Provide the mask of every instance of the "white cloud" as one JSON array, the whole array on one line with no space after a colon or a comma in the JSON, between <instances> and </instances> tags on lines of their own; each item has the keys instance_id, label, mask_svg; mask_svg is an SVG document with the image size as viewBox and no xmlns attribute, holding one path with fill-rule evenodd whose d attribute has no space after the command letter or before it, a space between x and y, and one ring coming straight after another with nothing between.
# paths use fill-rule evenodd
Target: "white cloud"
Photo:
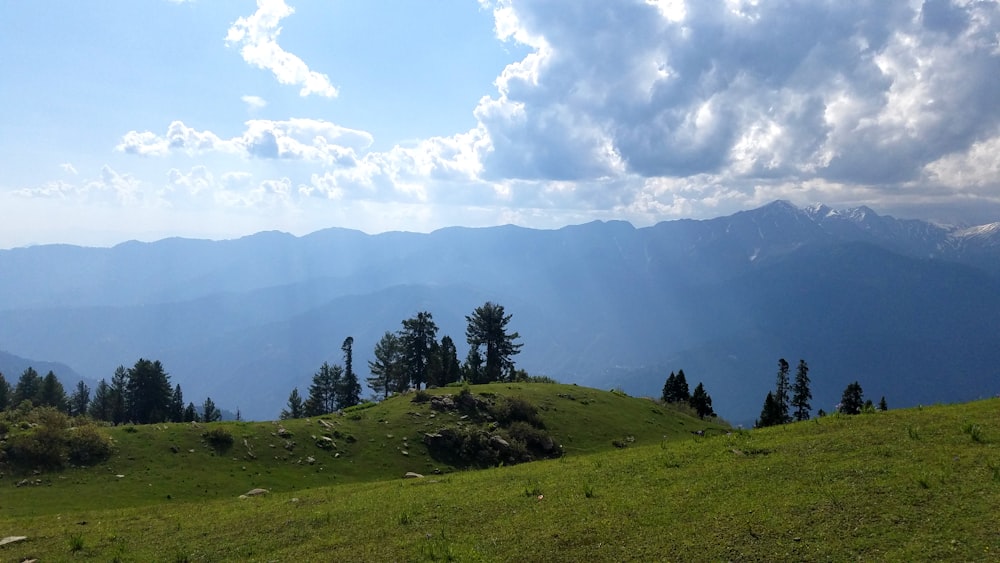
<instances>
[{"instance_id":1,"label":"white cloud","mask_svg":"<svg viewBox=\"0 0 1000 563\"><path fill-rule=\"evenodd\" d=\"M245 123L246 129L242 135L225 140L211 131L200 131L190 127L179 121L175 121L170 124L165 135L161 136L149 131L131 131L125 134L115 149L121 152L145 156L165 156L176 152L191 156L212 153L219 153L267 159L299 160L316 162L331 166L355 166L357 159L357 151L371 146L372 138L368 132L343 127L323 120L293 118L285 121L261 120L250 120Z\"/></svg>"},{"instance_id":2,"label":"white cloud","mask_svg":"<svg viewBox=\"0 0 1000 563\"><path fill-rule=\"evenodd\" d=\"M250 111L258 111L266 107L267 103L264 99L258 96L252 95L245 95L240 98L247 106Z\"/></svg>"},{"instance_id":3,"label":"white cloud","mask_svg":"<svg viewBox=\"0 0 1000 563\"><path fill-rule=\"evenodd\" d=\"M301 85L300 96L304 97L313 94L331 98L338 96L338 90L331 84L327 75L312 70L297 56L282 49L277 42L281 29L279 25L280 21L294 13L294 9L289 6L282 0L257 0L257 12L247 17L240 17L230 28L226 36L226 45L239 47L241 55L246 62L259 68L271 71L280 84Z\"/></svg>"},{"instance_id":4,"label":"white cloud","mask_svg":"<svg viewBox=\"0 0 1000 563\"><path fill-rule=\"evenodd\" d=\"M122 204L132 204L142 198L142 185L139 179L130 174L120 173L109 166L104 164L97 176L78 183L59 181L49 182L37 187L30 187L13 190L12 194L26 198L46 198L72 200L83 202L107 201Z\"/></svg>"},{"instance_id":5,"label":"white cloud","mask_svg":"<svg viewBox=\"0 0 1000 563\"><path fill-rule=\"evenodd\" d=\"M77 175L78 172L72 163L66 162L68 163L63 163L59 165L61 169L68 173L72 175Z\"/></svg>"}]
</instances>

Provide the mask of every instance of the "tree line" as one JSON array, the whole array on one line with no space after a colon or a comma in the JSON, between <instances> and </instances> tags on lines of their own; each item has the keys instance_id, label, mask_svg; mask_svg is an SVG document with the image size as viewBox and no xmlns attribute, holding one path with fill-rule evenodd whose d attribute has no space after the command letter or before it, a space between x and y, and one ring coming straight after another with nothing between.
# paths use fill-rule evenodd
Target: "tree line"
<instances>
[{"instance_id":1,"label":"tree line","mask_svg":"<svg viewBox=\"0 0 1000 563\"><path fill-rule=\"evenodd\" d=\"M790 364L782 357L778 362L778 369L774 391L770 391L765 398L760 417L755 423L755 427L765 427L789 423L793 421L810 420L812 394L810 389L809 366L803 359L799 362L794 381L790 382ZM852 415L867 411L875 411L875 406L871 400L864 400L863 390L859 382L854 381L845 388L840 402L836 407L837 412ZM889 409L883 395L877 409L884 411ZM825 410L819 409L818 416L825 416Z\"/></svg>"},{"instance_id":2,"label":"tree line","mask_svg":"<svg viewBox=\"0 0 1000 563\"><path fill-rule=\"evenodd\" d=\"M438 328L430 312L422 311L401 322L401 328L395 332L386 331L374 348L373 359L367 363L371 376L365 380L377 399L384 399L412 388L443 386L461 381L476 384L498 381L512 381L527 375L516 369L513 357L520 352L519 333L507 331L512 315L507 313L502 305L488 301L466 316L466 341L470 348L464 363L459 362L455 342L447 335L437 340ZM345 365L331 365L325 362L313 376L308 395L304 400L297 387L293 389L281 414L282 419L322 415L355 405L360 402L361 385L353 368L353 337L347 337L341 347Z\"/></svg>"},{"instance_id":3,"label":"tree line","mask_svg":"<svg viewBox=\"0 0 1000 563\"><path fill-rule=\"evenodd\" d=\"M669 404L686 404L695 411L700 418L716 416L712 406L712 399L706 391L702 382L698 383L693 393L689 389L685 373L681 368L677 373L671 372L666 380L662 391L661 400Z\"/></svg>"},{"instance_id":4,"label":"tree line","mask_svg":"<svg viewBox=\"0 0 1000 563\"><path fill-rule=\"evenodd\" d=\"M15 408L29 409L40 406L52 407L71 416L89 416L94 419L119 424L129 422L139 424L167 422L215 421L221 419L221 413L209 396L198 409L192 402L185 405L180 384L171 387L169 377L161 362L141 358L131 367L118 366L109 383L103 378L93 391L81 380L69 395L54 373L50 370L43 378L31 367L24 370L13 388L0 372L0 411Z\"/></svg>"}]
</instances>

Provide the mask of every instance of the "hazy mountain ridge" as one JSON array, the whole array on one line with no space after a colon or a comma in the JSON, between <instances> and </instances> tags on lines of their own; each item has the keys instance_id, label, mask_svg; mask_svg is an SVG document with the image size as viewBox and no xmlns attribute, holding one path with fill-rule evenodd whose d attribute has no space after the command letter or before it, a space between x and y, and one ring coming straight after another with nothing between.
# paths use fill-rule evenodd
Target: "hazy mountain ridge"
<instances>
[{"instance_id":1,"label":"hazy mountain ridge","mask_svg":"<svg viewBox=\"0 0 1000 563\"><path fill-rule=\"evenodd\" d=\"M530 371L603 387L620 384L631 392L657 395L668 370L683 367L693 380L704 380L720 412L739 421L756 415L759 405L745 397L766 394L777 357L804 358L814 366L818 409L856 378L873 394L889 396L891 404L969 398L995 393L991 378L1000 356L987 336L1000 333L1000 239L997 225L962 228L882 216L867 208L837 211L821 205L801 209L783 201L762 208L704 221L672 221L641 229L624 222L597 222L546 231L513 227L445 229L428 234L392 233L373 235L332 228L301 237L271 232L220 242L174 239L97 249L57 246L0 251L0 346L26 357L60 360L89 377L109 377L115 366L146 356L160 359L192 400L210 393L218 404L258 418L274 417L294 384L302 389L318 363L339 360L339 341L354 335L356 362L362 372L376 338L419 310L427 309L464 352L464 315L487 299L505 304L526 344L518 362Z\"/></svg>"}]
</instances>

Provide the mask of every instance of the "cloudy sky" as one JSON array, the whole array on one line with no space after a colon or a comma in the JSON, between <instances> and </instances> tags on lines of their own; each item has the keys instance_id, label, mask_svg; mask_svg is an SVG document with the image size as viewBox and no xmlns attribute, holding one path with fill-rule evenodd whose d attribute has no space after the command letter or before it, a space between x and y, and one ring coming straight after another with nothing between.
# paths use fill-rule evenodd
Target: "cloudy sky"
<instances>
[{"instance_id":1,"label":"cloudy sky","mask_svg":"<svg viewBox=\"0 0 1000 563\"><path fill-rule=\"evenodd\" d=\"M863 205L900 216L975 223L1000 220L1000 0L451 0L447 2L404 0L120 0L97 2L46 0L0 4L0 248L52 242L101 245L174 236L229 238L274 229L302 234L334 225L374 232L508 224L548 228L600 219L625 219L639 226L682 217L709 218L785 198L797 204Z\"/></svg>"}]
</instances>

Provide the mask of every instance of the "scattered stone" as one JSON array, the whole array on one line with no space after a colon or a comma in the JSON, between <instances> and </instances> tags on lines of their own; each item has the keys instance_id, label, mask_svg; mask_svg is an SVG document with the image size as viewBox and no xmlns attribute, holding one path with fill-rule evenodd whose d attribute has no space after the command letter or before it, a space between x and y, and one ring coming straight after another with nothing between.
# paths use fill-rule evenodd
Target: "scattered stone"
<instances>
[{"instance_id":1,"label":"scattered stone","mask_svg":"<svg viewBox=\"0 0 1000 563\"><path fill-rule=\"evenodd\" d=\"M337 447L335 442L332 438L325 436L321 436L316 439L316 446L322 449L336 449Z\"/></svg>"},{"instance_id":2,"label":"scattered stone","mask_svg":"<svg viewBox=\"0 0 1000 563\"><path fill-rule=\"evenodd\" d=\"M175 454L179 453L180 449L175 445L173 445L170 447L170 451Z\"/></svg>"},{"instance_id":3,"label":"scattered stone","mask_svg":"<svg viewBox=\"0 0 1000 563\"><path fill-rule=\"evenodd\" d=\"M409 452L406 450L402 450L401 452L403 456L409 456Z\"/></svg>"},{"instance_id":4,"label":"scattered stone","mask_svg":"<svg viewBox=\"0 0 1000 563\"><path fill-rule=\"evenodd\" d=\"M20 487L27 486L31 484L29 480L28 479L24 479L15 484L16 487Z\"/></svg>"},{"instance_id":5,"label":"scattered stone","mask_svg":"<svg viewBox=\"0 0 1000 563\"><path fill-rule=\"evenodd\" d=\"M189 449L188 452L191 453L195 453L195 450L193 449Z\"/></svg>"},{"instance_id":6,"label":"scattered stone","mask_svg":"<svg viewBox=\"0 0 1000 563\"><path fill-rule=\"evenodd\" d=\"M306 458L306 462L311 465L315 463L316 459L311 456L310 456Z\"/></svg>"},{"instance_id":7,"label":"scattered stone","mask_svg":"<svg viewBox=\"0 0 1000 563\"><path fill-rule=\"evenodd\" d=\"M26 536L8 536L0 539L0 546L2 546L20 542L25 541L28 539Z\"/></svg>"},{"instance_id":8,"label":"scattered stone","mask_svg":"<svg viewBox=\"0 0 1000 563\"><path fill-rule=\"evenodd\" d=\"M281 426L280 425L277 431L277 435L283 438L287 438L291 436L292 435L288 430Z\"/></svg>"},{"instance_id":9,"label":"scattered stone","mask_svg":"<svg viewBox=\"0 0 1000 563\"><path fill-rule=\"evenodd\" d=\"M249 497L254 496L264 495L269 493L269 490L261 488L255 488L244 494Z\"/></svg>"},{"instance_id":10,"label":"scattered stone","mask_svg":"<svg viewBox=\"0 0 1000 563\"><path fill-rule=\"evenodd\" d=\"M408 472L404 475L404 479L420 479L424 478L424 475L414 472Z\"/></svg>"},{"instance_id":11,"label":"scattered stone","mask_svg":"<svg viewBox=\"0 0 1000 563\"><path fill-rule=\"evenodd\" d=\"M334 458L338 458L342 455L338 452L334 454Z\"/></svg>"},{"instance_id":12,"label":"scattered stone","mask_svg":"<svg viewBox=\"0 0 1000 563\"><path fill-rule=\"evenodd\" d=\"M289 502L294 503L298 503L299 501L300 500L296 497L292 497Z\"/></svg>"},{"instance_id":13,"label":"scattered stone","mask_svg":"<svg viewBox=\"0 0 1000 563\"><path fill-rule=\"evenodd\" d=\"M332 424L322 419L317 420L323 427L328 428L333 428Z\"/></svg>"},{"instance_id":14,"label":"scattered stone","mask_svg":"<svg viewBox=\"0 0 1000 563\"><path fill-rule=\"evenodd\" d=\"M489 440L491 444L501 449L505 450L510 448L510 444L505 440L502 437L494 435Z\"/></svg>"},{"instance_id":15,"label":"scattered stone","mask_svg":"<svg viewBox=\"0 0 1000 563\"><path fill-rule=\"evenodd\" d=\"M126 476L123 474L116 474L116 478L123 478Z\"/></svg>"}]
</instances>

